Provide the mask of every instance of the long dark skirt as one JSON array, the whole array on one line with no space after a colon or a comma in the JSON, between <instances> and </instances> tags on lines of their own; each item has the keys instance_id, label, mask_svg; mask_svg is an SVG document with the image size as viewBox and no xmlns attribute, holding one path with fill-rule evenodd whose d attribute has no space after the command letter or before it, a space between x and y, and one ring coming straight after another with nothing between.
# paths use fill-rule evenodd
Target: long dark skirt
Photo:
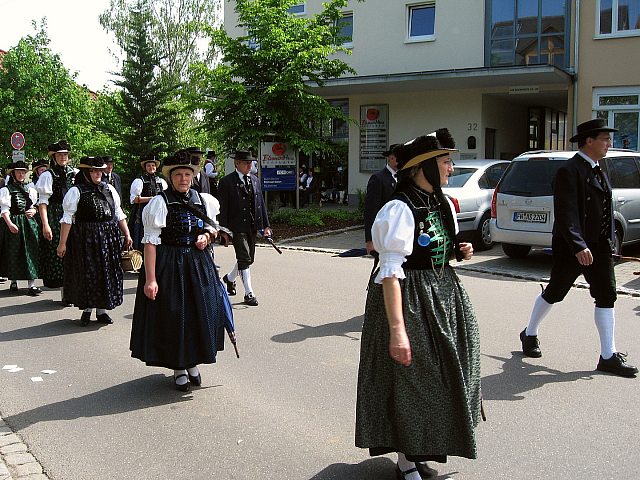
<instances>
[{"instance_id":1,"label":"long dark skirt","mask_svg":"<svg viewBox=\"0 0 640 480\"><path fill-rule=\"evenodd\" d=\"M474 312L466 292L452 268L446 265L441 280L433 270L406 270L406 280L401 281L404 318L412 352L412 365L405 367L393 361L389 355L389 330L385 311L382 286L370 280L362 335L356 411L356 447L369 448L372 455L394 452L401 452L416 459L445 461L447 455L477 458L474 430L480 417L480 363L479 334Z\"/></svg>"},{"instance_id":2,"label":"long dark skirt","mask_svg":"<svg viewBox=\"0 0 640 480\"><path fill-rule=\"evenodd\" d=\"M143 250L143 245L140 243L144 235L144 230L142 220L142 210L146 204L132 204L130 211L130 215L129 219L128 226L132 240L132 248L141 251Z\"/></svg>"},{"instance_id":3,"label":"long dark skirt","mask_svg":"<svg viewBox=\"0 0 640 480\"><path fill-rule=\"evenodd\" d=\"M60 220L63 215L63 209L62 204L54 203L50 202L47 208L47 216L49 225L52 231L52 242L42 238L39 244L40 256L39 269L42 277L44 286L48 288L58 288L63 286L64 271L63 260L57 256L57 249L60 237Z\"/></svg>"},{"instance_id":4,"label":"long dark skirt","mask_svg":"<svg viewBox=\"0 0 640 480\"><path fill-rule=\"evenodd\" d=\"M76 223L71 228L67 244L67 249L64 259L64 292L66 300L81 309L91 308L112 309L123 303L123 273L120 262L121 254L120 234L116 220L101 222Z\"/></svg>"},{"instance_id":5,"label":"long dark skirt","mask_svg":"<svg viewBox=\"0 0 640 480\"><path fill-rule=\"evenodd\" d=\"M10 232L5 220L0 220L0 276L8 278L12 280L32 280L38 278L39 250L39 237L38 226L34 218L28 219L24 213L20 215L11 215L11 219L18 228L18 232L14 234Z\"/></svg>"},{"instance_id":6,"label":"long dark skirt","mask_svg":"<svg viewBox=\"0 0 640 480\"><path fill-rule=\"evenodd\" d=\"M134 311L130 343L131 355L143 361L148 365L177 369L191 368L196 365L216 362L216 353L224 349L224 320L225 316L222 289L210 252L206 250L202 251L194 247L185 247L158 245L156 249L156 278L158 285L158 292L154 302L144 295L145 274L144 269L140 272Z\"/></svg>"}]
</instances>

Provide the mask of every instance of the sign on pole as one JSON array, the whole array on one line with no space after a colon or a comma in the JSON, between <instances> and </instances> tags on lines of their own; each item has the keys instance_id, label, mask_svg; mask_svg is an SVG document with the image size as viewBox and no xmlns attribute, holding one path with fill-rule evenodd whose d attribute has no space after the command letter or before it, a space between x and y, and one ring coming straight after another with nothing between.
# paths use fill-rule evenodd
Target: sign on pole
<instances>
[{"instance_id":1,"label":"sign on pole","mask_svg":"<svg viewBox=\"0 0 640 480\"><path fill-rule=\"evenodd\" d=\"M21 150L13 150L12 155L12 161L14 162L21 161L25 161L25 152Z\"/></svg>"},{"instance_id":2,"label":"sign on pole","mask_svg":"<svg viewBox=\"0 0 640 480\"><path fill-rule=\"evenodd\" d=\"M11 146L16 150L22 150L22 149L25 145L25 138L23 134L19 132L14 132L11 136Z\"/></svg>"}]
</instances>

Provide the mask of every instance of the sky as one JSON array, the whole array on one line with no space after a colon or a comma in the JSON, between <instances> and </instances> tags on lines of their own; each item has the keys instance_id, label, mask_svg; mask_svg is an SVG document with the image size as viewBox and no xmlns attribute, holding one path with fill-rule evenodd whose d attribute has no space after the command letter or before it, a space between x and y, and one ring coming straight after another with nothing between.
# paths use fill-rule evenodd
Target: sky
<instances>
[{"instance_id":1,"label":"sky","mask_svg":"<svg viewBox=\"0 0 640 480\"><path fill-rule=\"evenodd\" d=\"M110 50L118 50L112 39L100 25L98 15L109 7L109 0L0 0L0 49L5 51L16 45L22 36L34 33L30 22L35 19L39 24L42 17L47 17L47 31L51 41L50 48L53 52L59 54L64 65L71 73L77 72L76 81L94 91L99 91L114 78L109 72L118 70L118 61L110 54Z\"/></svg>"}]
</instances>

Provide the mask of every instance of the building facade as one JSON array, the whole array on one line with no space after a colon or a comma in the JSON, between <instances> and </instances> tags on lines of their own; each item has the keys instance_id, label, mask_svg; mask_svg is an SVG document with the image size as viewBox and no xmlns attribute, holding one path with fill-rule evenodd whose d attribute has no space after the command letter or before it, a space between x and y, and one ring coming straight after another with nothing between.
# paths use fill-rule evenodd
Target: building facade
<instances>
[{"instance_id":1,"label":"building facade","mask_svg":"<svg viewBox=\"0 0 640 480\"><path fill-rule=\"evenodd\" d=\"M346 111L357 123L332 132L335 141L347 143L345 165L348 170L349 191L353 198L358 190L363 190L371 173L385 165L382 153L390 144L403 142L441 127L449 128L457 142L460 158L511 158L530 149L566 149L575 124L599 114L622 131L614 139L615 146L637 148L640 87L640 65L633 60L640 48L640 0L488 0L477 2L465 0L368 0L364 2L349 1L342 24L351 55L338 54L356 70L356 75L332 80L316 92ZM322 9L322 0L306 0L291 8L293 15L313 15ZM234 2L225 2L225 28L233 35L244 34L236 26Z\"/></svg>"}]
</instances>

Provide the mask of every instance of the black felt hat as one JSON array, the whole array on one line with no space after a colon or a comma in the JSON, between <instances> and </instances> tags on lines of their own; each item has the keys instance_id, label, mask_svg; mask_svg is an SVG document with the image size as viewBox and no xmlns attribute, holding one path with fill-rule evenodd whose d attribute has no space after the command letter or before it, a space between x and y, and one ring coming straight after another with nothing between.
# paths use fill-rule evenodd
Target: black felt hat
<instances>
[{"instance_id":1,"label":"black felt hat","mask_svg":"<svg viewBox=\"0 0 640 480\"><path fill-rule=\"evenodd\" d=\"M85 156L80 159L80 163L77 168L84 169L106 169L107 167L104 161L104 157L95 157Z\"/></svg>"},{"instance_id":2,"label":"black felt hat","mask_svg":"<svg viewBox=\"0 0 640 480\"><path fill-rule=\"evenodd\" d=\"M209 150L206 155L207 160L208 159L212 159L216 158L216 152L212 150Z\"/></svg>"},{"instance_id":3,"label":"black felt hat","mask_svg":"<svg viewBox=\"0 0 640 480\"><path fill-rule=\"evenodd\" d=\"M48 146L48 154L51 159L55 153L66 153L70 152L71 148L69 144L66 140L61 140L57 142L49 145Z\"/></svg>"},{"instance_id":4,"label":"black felt hat","mask_svg":"<svg viewBox=\"0 0 640 480\"><path fill-rule=\"evenodd\" d=\"M22 160L18 160L9 164L6 168L6 174L10 174L12 171L17 170L21 170L28 171L30 167L26 163L26 162Z\"/></svg>"},{"instance_id":5,"label":"black felt hat","mask_svg":"<svg viewBox=\"0 0 640 480\"><path fill-rule=\"evenodd\" d=\"M31 166L31 170L34 171L41 167L48 167L49 165L49 161L45 159L41 159L34 162L33 162Z\"/></svg>"},{"instance_id":6,"label":"black felt hat","mask_svg":"<svg viewBox=\"0 0 640 480\"><path fill-rule=\"evenodd\" d=\"M252 155L250 151L246 150L236 150L234 153L233 159L235 160L246 161L252 161L257 159Z\"/></svg>"},{"instance_id":7,"label":"black felt hat","mask_svg":"<svg viewBox=\"0 0 640 480\"><path fill-rule=\"evenodd\" d=\"M148 163L155 163L156 167L159 167L161 163L159 159L157 159L155 155L147 155L145 156L141 156L140 159L140 164L142 169L145 170L145 165Z\"/></svg>"},{"instance_id":8,"label":"black felt hat","mask_svg":"<svg viewBox=\"0 0 640 480\"><path fill-rule=\"evenodd\" d=\"M200 172L200 166L197 160L193 163L192 155L185 150L180 150L174 154L164 159L162 169L162 173L165 178L169 179L172 171L178 168L190 168L195 176Z\"/></svg>"},{"instance_id":9,"label":"black felt hat","mask_svg":"<svg viewBox=\"0 0 640 480\"><path fill-rule=\"evenodd\" d=\"M596 118L580 124L576 128L577 132L569 141L573 143L580 141L580 140L598 133L601 132L616 132L619 130L614 128L608 127L605 119L600 118Z\"/></svg>"},{"instance_id":10,"label":"black felt hat","mask_svg":"<svg viewBox=\"0 0 640 480\"><path fill-rule=\"evenodd\" d=\"M398 147L402 144L393 144L391 145L390 145L389 149L383 152L383 156L386 157L390 156L392 154L396 154Z\"/></svg>"},{"instance_id":11,"label":"black felt hat","mask_svg":"<svg viewBox=\"0 0 640 480\"><path fill-rule=\"evenodd\" d=\"M397 147L395 154L398 161L398 170L404 170L415 166L429 159L456 152L454 139L446 128L441 128L429 134L417 137L410 141Z\"/></svg>"}]
</instances>

